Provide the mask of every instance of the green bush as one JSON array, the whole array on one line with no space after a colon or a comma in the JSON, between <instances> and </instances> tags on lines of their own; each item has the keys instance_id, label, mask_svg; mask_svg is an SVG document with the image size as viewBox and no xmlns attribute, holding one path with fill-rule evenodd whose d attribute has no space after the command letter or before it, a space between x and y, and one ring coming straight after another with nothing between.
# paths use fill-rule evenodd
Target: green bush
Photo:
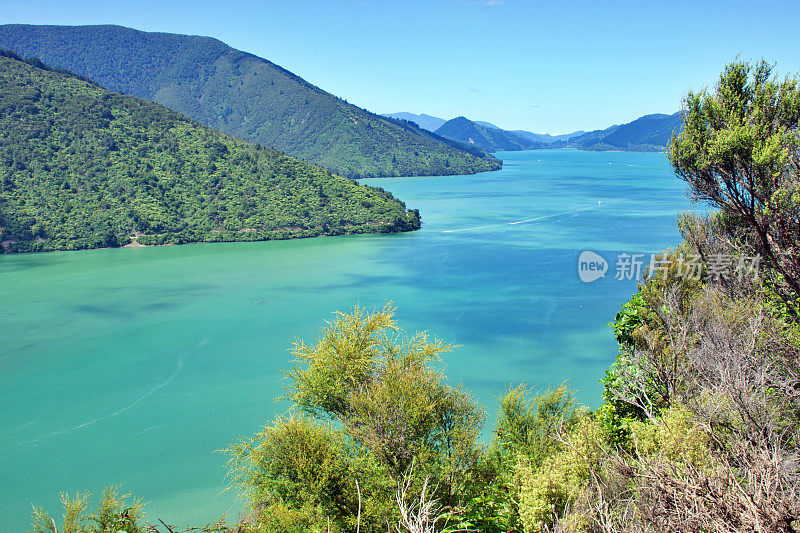
<instances>
[{"instance_id":1,"label":"green bush","mask_svg":"<svg viewBox=\"0 0 800 533\"><path fill-rule=\"evenodd\" d=\"M515 468L520 479L520 488L519 511L522 525L526 533L537 533L547 530L563 517L564 526L569 526L568 530L580 529L589 517L570 513L570 507L581 495L592 477L600 474L603 469L603 461L607 454L604 444L606 435L600 423L593 416L583 416L577 424L565 435L556 452L548 456L539 464L531 463L521 457Z\"/></svg>"},{"instance_id":2,"label":"green bush","mask_svg":"<svg viewBox=\"0 0 800 533\"><path fill-rule=\"evenodd\" d=\"M467 497L467 490L476 474L482 450L477 441L484 418L483 412L463 389L447 384L441 371L434 366L449 346L420 334L405 339L394 322L394 310L390 307L369 314L357 307L350 314L340 313L311 346L299 341L295 345L296 364L288 374L292 381L287 394L302 411L327 423L303 418L281 418L251 439L244 440L231 447L233 478L242 488L257 515L277 505L283 510L279 515L307 522L314 517L323 517L341 530L384 531L387 523L398 523L398 510L394 498L398 485L409 479L411 491L420 491L427 478L441 507L458 507ZM265 531L291 530L294 524Z\"/></svg>"},{"instance_id":3,"label":"green bush","mask_svg":"<svg viewBox=\"0 0 800 533\"><path fill-rule=\"evenodd\" d=\"M61 493L61 501L63 508L62 525L58 527L54 518L43 509L35 506L33 512L32 529L33 533L145 533L142 510L143 505L140 499L133 499L130 494L119 495L119 487L106 487L99 505L95 511L90 511L89 506L92 494L84 493L78 493L73 499L67 494Z\"/></svg>"},{"instance_id":4,"label":"green bush","mask_svg":"<svg viewBox=\"0 0 800 533\"><path fill-rule=\"evenodd\" d=\"M676 406L663 412L660 418L654 422L633 422L631 429L635 445L636 455L642 458L655 458L659 460L688 465L699 468L705 468L710 464L711 459L709 446L710 442L708 434L700 428L693 413L684 407Z\"/></svg>"}]
</instances>

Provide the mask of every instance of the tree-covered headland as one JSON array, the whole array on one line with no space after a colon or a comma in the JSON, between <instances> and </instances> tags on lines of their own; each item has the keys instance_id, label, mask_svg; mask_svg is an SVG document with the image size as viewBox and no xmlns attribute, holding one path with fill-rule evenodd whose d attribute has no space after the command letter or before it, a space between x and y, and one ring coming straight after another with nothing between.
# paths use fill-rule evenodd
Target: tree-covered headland
<instances>
[{"instance_id":1,"label":"tree-covered headland","mask_svg":"<svg viewBox=\"0 0 800 533\"><path fill-rule=\"evenodd\" d=\"M3 50L0 54L0 239L6 252L62 250L123 246L135 241L139 244L176 244L192 242L248 241L360 233L405 231L420 228L420 217L386 191L364 185L266 147L242 141L200 125L160 105L138 98L110 92L86 79Z\"/></svg>"},{"instance_id":2,"label":"tree-covered headland","mask_svg":"<svg viewBox=\"0 0 800 533\"><path fill-rule=\"evenodd\" d=\"M510 532L794 532L800 529L800 258L797 248L800 237L800 87L796 78L777 80L768 65L737 62L726 67L713 92L688 93L683 131L671 141L669 157L679 177L685 180L695 198L717 208L706 217L684 215L678 220L684 240L662 254L664 268L647 274L611 324L620 346L617 359L604 376L603 404L595 411L580 407L565 387L536 392L523 385L511 387L501 402L489 443L479 441L485 414L467 392L447 381L436 362L451 347L426 335L407 336L397 329L391 307L371 313L357 308L329 323L314 343L297 342L286 394L296 407L255 435L234 442L229 449L232 479L247 502L247 515L234 526L208 525L237 532ZM108 496L86 525L58 531L104 531L98 524L128 505ZM718 258L762 258L758 274L719 270ZM702 257L700 276L687 276L680 264L689 255ZM54 531L49 516L38 510L33 519L36 532ZM66 498L67 522L74 524L83 503ZM128 533L147 530L138 518L115 526Z\"/></svg>"}]
</instances>

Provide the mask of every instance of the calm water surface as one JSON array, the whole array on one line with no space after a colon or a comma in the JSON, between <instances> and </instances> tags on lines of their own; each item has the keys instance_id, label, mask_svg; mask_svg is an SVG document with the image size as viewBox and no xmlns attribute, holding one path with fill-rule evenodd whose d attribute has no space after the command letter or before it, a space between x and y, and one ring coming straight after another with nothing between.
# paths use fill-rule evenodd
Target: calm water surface
<instances>
[{"instance_id":1,"label":"calm water surface","mask_svg":"<svg viewBox=\"0 0 800 533\"><path fill-rule=\"evenodd\" d=\"M662 154L534 151L502 154L504 170L472 176L367 180L369 184L383 187L422 212L424 229L408 234L322 238L296 241L199 245L0 256L0 285L3 289L0 319L0 523L3 531L23 531L27 528L32 502L57 512L58 491L90 490L97 495L107 483L118 483L148 501L148 516L179 524L204 522L225 512L238 513L231 492L223 493L226 457L215 452L241 435L253 434L265 421L287 408L275 399L283 392L282 371L290 367L292 338L310 339L333 311L394 301L402 327L410 331L425 330L461 347L446 357L447 374L473 391L491 414L508 383L524 381L540 388L566 381L590 407L599 405L602 373L615 358L616 345L606 324L635 289L635 282L613 280L617 252L651 253L677 243L676 214L690 207L684 196L685 185L673 176ZM588 248L608 258L610 274L592 284L581 283L577 275L577 256Z\"/></svg>"}]
</instances>

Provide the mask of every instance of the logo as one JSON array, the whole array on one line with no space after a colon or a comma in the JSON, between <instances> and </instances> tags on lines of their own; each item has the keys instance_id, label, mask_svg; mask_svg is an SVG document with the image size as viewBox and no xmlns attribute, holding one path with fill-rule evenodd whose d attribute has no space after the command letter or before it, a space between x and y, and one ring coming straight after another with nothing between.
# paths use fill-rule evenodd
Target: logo
<instances>
[{"instance_id":1,"label":"logo","mask_svg":"<svg viewBox=\"0 0 800 533\"><path fill-rule=\"evenodd\" d=\"M582 251L578 259L578 273L581 281L587 283L593 282L600 278L604 277L608 269L608 264L604 257L592 251Z\"/></svg>"}]
</instances>

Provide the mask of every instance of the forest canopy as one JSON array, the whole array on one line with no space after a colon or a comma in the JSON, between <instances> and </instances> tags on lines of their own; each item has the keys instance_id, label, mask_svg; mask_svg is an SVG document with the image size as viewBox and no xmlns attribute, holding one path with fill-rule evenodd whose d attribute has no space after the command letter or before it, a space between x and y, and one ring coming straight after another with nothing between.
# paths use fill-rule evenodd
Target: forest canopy
<instances>
[{"instance_id":1,"label":"forest canopy","mask_svg":"<svg viewBox=\"0 0 800 533\"><path fill-rule=\"evenodd\" d=\"M419 215L385 191L363 185L261 145L255 145L205 127L158 104L134 97L112 93L89 81L9 52L0 53L0 237L4 251L47 251L123 246L133 241L143 244L262 240L360 233L408 231L420 227Z\"/></svg>"}]
</instances>

